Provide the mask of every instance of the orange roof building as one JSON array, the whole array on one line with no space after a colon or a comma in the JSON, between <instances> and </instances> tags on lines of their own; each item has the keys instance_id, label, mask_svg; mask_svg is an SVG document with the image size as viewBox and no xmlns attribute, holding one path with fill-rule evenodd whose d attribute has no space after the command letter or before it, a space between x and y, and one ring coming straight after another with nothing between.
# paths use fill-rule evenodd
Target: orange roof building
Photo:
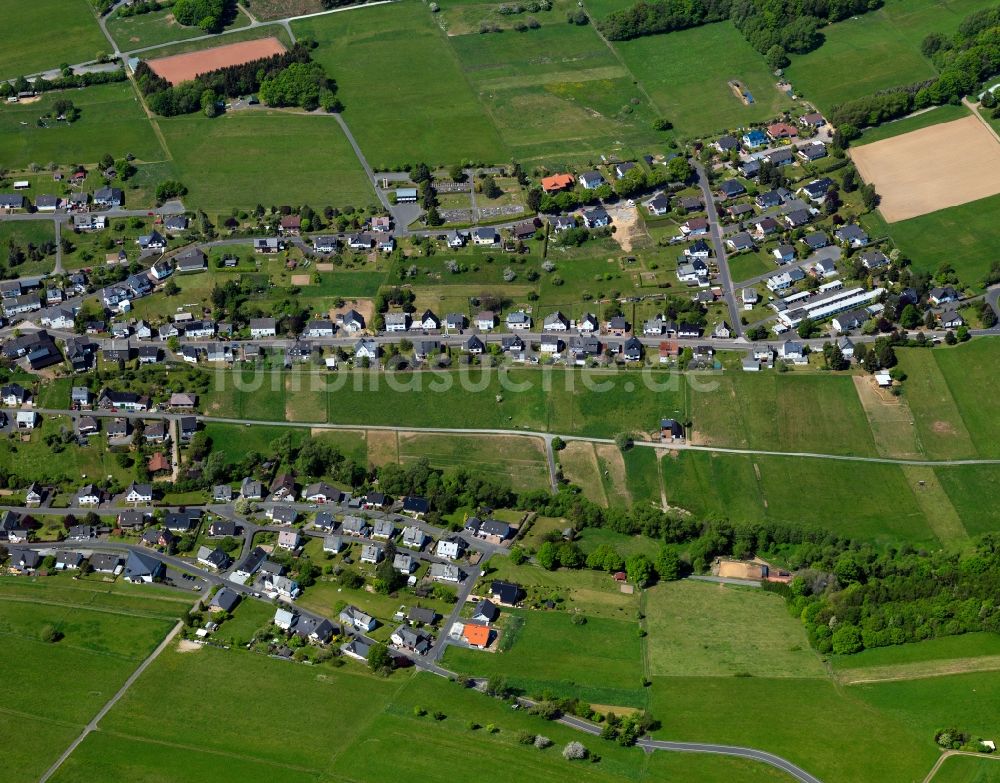
<instances>
[{"instance_id":1,"label":"orange roof building","mask_svg":"<svg viewBox=\"0 0 1000 783\"><path fill-rule=\"evenodd\" d=\"M481 648L488 646L490 631L488 626L465 623L462 636L470 646Z\"/></svg>"},{"instance_id":2,"label":"orange roof building","mask_svg":"<svg viewBox=\"0 0 1000 783\"><path fill-rule=\"evenodd\" d=\"M557 174L542 178L541 183L542 189L547 193L559 192L573 186L575 179L572 174Z\"/></svg>"},{"instance_id":3,"label":"orange roof building","mask_svg":"<svg viewBox=\"0 0 1000 783\"><path fill-rule=\"evenodd\" d=\"M795 126L782 122L772 124L767 127L767 133L772 139L793 138L798 136L798 130Z\"/></svg>"},{"instance_id":4,"label":"orange roof building","mask_svg":"<svg viewBox=\"0 0 1000 783\"><path fill-rule=\"evenodd\" d=\"M157 451L150 459L148 463L148 469L150 473L155 473L170 470L170 463L163 453Z\"/></svg>"}]
</instances>

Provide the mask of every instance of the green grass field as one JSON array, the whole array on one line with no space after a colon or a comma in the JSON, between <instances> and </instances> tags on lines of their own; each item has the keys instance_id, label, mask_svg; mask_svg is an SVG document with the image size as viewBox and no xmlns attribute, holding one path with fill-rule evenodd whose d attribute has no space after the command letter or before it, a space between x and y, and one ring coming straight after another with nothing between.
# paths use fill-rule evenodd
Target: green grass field
<instances>
[{"instance_id":1,"label":"green grass field","mask_svg":"<svg viewBox=\"0 0 1000 783\"><path fill-rule=\"evenodd\" d=\"M703 391L692 390L690 394L690 413L695 433L694 442L717 446L742 447L767 450L859 455L875 455L874 444L867 420L850 377L800 373L766 373L733 373L708 379Z\"/></svg>"},{"instance_id":2,"label":"green grass field","mask_svg":"<svg viewBox=\"0 0 1000 783\"><path fill-rule=\"evenodd\" d=\"M983 393L1000 354L1000 347L993 339L974 340L953 350L934 350L933 355L943 375L974 444L982 457L996 457L1000 455L1000 397Z\"/></svg>"},{"instance_id":3,"label":"green grass field","mask_svg":"<svg viewBox=\"0 0 1000 783\"><path fill-rule=\"evenodd\" d=\"M697 514L736 521L769 521L825 528L844 535L871 537L885 541L932 542L936 539L900 468L894 465L869 464L865 465L828 460L736 455L706 452L685 452L676 457L665 457L661 464L668 502Z\"/></svg>"},{"instance_id":4,"label":"green grass field","mask_svg":"<svg viewBox=\"0 0 1000 783\"><path fill-rule=\"evenodd\" d=\"M115 13L108 17L107 28L120 50L124 52L204 35L204 31L197 27L186 27L176 22L170 9L159 11L128 17L122 17ZM238 9L233 23L225 29L238 29L250 24L249 18ZM223 38L215 42L216 46L227 43L229 39Z\"/></svg>"},{"instance_id":5,"label":"green grass field","mask_svg":"<svg viewBox=\"0 0 1000 783\"><path fill-rule=\"evenodd\" d=\"M782 598L755 588L737 588L721 585L686 581L659 585L646 591L644 608L649 635L647 643L650 674L662 676L721 677L739 674L756 677L824 677L824 669L817 654L810 648L800 622L789 614Z\"/></svg>"},{"instance_id":6,"label":"green grass field","mask_svg":"<svg viewBox=\"0 0 1000 783\"><path fill-rule=\"evenodd\" d=\"M1000 761L995 758L981 758L961 756L947 758L933 778L934 783L997 783L1000 779Z\"/></svg>"},{"instance_id":7,"label":"green grass field","mask_svg":"<svg viewBox=\"0 0 1000 783\"><path fill-rule=\"evenodd\" d=\"M713 133L772 118L792 103L774 87L775 79L770 75L762 57L751 47L730 22L724 22L664 35L652 36L613 44L632 73L647 90L660 114L673 123L679 135L694 136ZM738 80L751 92L755 102L748 107L732 93L728 80Z\"/></svg>"},{"instance_id":8,"label":"green grass field","mask_svg":"<svg viewBox=\"0 0 1000 783\"><path fill-rule=\"evenodd\" d=\"M430 427L452 427L456 420L475 428L525 428L534 430L611 437L619 431L653 431L661 417L682 406L684 378L678 381L676 390L647 388L639 376L606 374L599 371L548 372L534 369L503 370L502 376L497 369L472 368L465 372L429 372L397 377L392 389L378 373L345 373L305 376L301 378L300 392L327 396L327 420L332 423ZM234 388L232 373L223 373L215 391L205 397L206 410L217 416L279 420L285 419L287 378L279 374L265 374L255 383L252 371L246 371L242 388ZM667 375L656 377L670 387Z\"/></svg>"},{"instance_id":9,"label":"green grass field","mask_svg":"<svg viewBox=\"0 0 1000 783\"><path fill-rule=\"evenodd\" d=\"M860 138L851 142L852 146L859 146L893 137L938 124L964 118L970 114L969 110L963 105L953 106L949 104L935 107L916 116L910 117L865 130Z\"/></svg>"},{"instance_id":10,"label":"green grass field","mask_svg":"<svg viewBox=\"0 0 1000 783\"><path fill-rule=\"evenodd\" d=\"M399 461L404 463L426 457L433 466L445 469L463 467L488 475L507 477L515 491L542 489L549 487L549 474L542 441L538 439L511 437L491 437L461 436L406 433L399 435Z\"/></svg>"},{"instance_id":11,"label":"green grass field","mask_svg":"<svg viewBox=\"0 0 1000 783\"><path fill-rule=\"evenodd\" d=\"M5 4L3 24L0 28L0 78L9 79L58 68L62 63L75 64L93 60L99 52L108 52L111 48L102 34L87 0L41 0L31 3L10 2Z\"/></svg>"},{"instance_id":12,"label":"green grass field","mask_svg":"<svg viewBox=\"0 0 1000 783\"><path fill-rule=\"evenodd\" d=\"M920 43L928 33L935 32L951 35L966 15L985 6L982 0L890 0L878 10L828 26L822 30L826 40L818 49L805 55L794 57L786 73L797 92L818 105L822 111L828 111L836 104L886 88L904 85L931 78L935 75L934 67L921 54Z\"/></svg>"},{"instance_id":13,"label":"green grass field","mask_svg":"<svg viewBox=\"0 0 1000 783\"><path fill-rule=\"evenodd\" d=\"M296 36L312 36L321 44L313 56L338 80L339 94L345 105L344 116L373 167L419 161L449 164L465 160L506 161L511 154L478 102L443 34L423 3L409 2L326 16L295 23Z\"/></svg>"},{"instance_id":14,"label":"green grass field","mask_svg":"<svg viewBox=\"0 0 1000 783\"><path fill-rule=\"evenodd\" d=\"M162 161L165 155L130 83L113 83L60 93L47 93L38 102L0 106L0 166L11 168L26 168L31 162L45 167L50 161L65 165L72 163L95 164L106 152L118 159L130 153L141 161ZM53 103L60 98L69 98L81 112L80 118L71 125L53 122L51 127L37 127L38 118L50 112Z\"/></svg>"},{"instance_id":15,"label":"green grass field","mask_svg":"<svg viewBox=\"0 0 1000 783\"><path fill-rule=\"evenodd\" d=\"M190 201L209 211L228 213L233 207L251 208L260 203L266 205L300 205L308 203L318 211L325 205L364 206L375 202L375 194L339 126L331 115L302 116L269 110L225 116L211 120L199 115L159 121L176 166L178 178L190 189Z\"/></svg>"},{"instance_id":16,"label":"green grass field","mask_svg":"<svg viewBox=\"0 0 1000 783\"><path fill-rule=\"evenodd\" d=\"M565 612L517 612L524 617L524 623L510 647L505 652L491 653L451 646L447 649L443 662L446 667L472 675L504 674L511 686L536 695L546 690L596 703L632 707L645 706L645 695L640 684L643 675L641 645L635 623L589 616L585 625L571 623L572 616Z\"/></svg>"},{"instance_id":17,"label":"green grass field","mask_svg":"<svg viewBox=\"0 0 1000 783\"><path fill-rule=\"evenodd\" d=\"M862 699L856 688L844 689L818 679L781 679L718 677L654 677L651 710L664 723L657 736L662 739L728 743L770 750L800 765L826 783L857 783L861 781L922 781L938 755L932 736L913 729L906 721L875 707ZM932 716L941 714L935 705L927 705Z\"/></svg>"},{"instance_id":18,"label":"green grass field","mask_svg":"<svg viewBox=\"0 0 1000 783\"><path fill-rule=\"evenodd\" d=\"M975 288L981 288L983 278L994 259L993 249L1000 240L1000 229L993 217L1000 208L1000 194L891 224L888 231L895 243L911 260L914 270L934 273L944 263L948 263L954 268L963 284Z\"/></svg>"},{"instance_id":19,"label":"green grass field","mask_svg":"<svg viewBox=\"0 0 1000 783\"><path fill-rule=\"evenodd\" d=\"M589 26L565 25L563 12L557 10L558 22L545 24L551 15L541 15L542 27L522 34L455 35L448 38L479 98L503 139L520 161L529 162L541 158L585 162L613 150L624 157L636 157L661 140L651 127L656 114L627 71Z\"/></svg>"}]
</instances>

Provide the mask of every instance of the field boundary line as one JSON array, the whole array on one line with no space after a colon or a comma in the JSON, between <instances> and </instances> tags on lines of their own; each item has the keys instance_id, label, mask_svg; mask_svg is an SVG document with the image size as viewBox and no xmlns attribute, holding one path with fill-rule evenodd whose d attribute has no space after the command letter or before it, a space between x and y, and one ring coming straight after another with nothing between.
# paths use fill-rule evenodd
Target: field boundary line
<instances>
[{"instance_id":1,"label":"field boundary line","mask_svg":"<svg viewBox=\"0 0 1000 783\"><path fill-rule=\"evenodd\" d=\"M121 687L84 728L82 732L47 770L39 779L39 783L46 783L90 733L97 729L99 721L111 710L149 666L172 642L184 627L184 623L179 619L173 628L158 645L149 656L145 658L126 680Z\"/></svg>"},{"instance_id":2,"label":"field boundary line","mask_svg":"<svg viewBox=\"0 0 1000 783\"><path fill-rule=\"evenodd\" d=\"M964 751L948 750L943 752L933 766L931 770L924 779L922 783L929 783L934 777L947 759L954 756L967 756L995 761L1000 761L1000 756Z\"/></svg>"},{"instance_id":3,"label":"field boundary line","mask_svg":"<svg viewBox=\"0 0 1000 783\"><path fill-rule=\"evenodd\" d=\"M0 714L7 714L24 718L61 726L68 728L79 728L81 724L61 720L49 717L41 716L13 709L0 705Z\"/></svg>"},{"instance_id":4,"label":"field boundary line","mask_svg":"<svg viewBox=\"0 0 1000 783\"><path fill-rule=\"evenodd\" d=\"M322 775L322 770L311 767L304 767L242 754L163 740L115 731L100 729L101 733L111 737L115 737L132 741L189 751L197 752L229 758L238 759L289 770Z\"/></svg>"},{"instance_id":5,"label":"field boundary line","mask_svg":"<svg viewBox=\"0 0 1000 783\"><path fill-rule=\"evenodd\" d=\"M972 113L987 129L1000 145L1000 136L990 123L985 120L980 113L977 106L970 101L969 101L968 97L963 97L962 102Z\"/></svg>"},{"instance_id":6,"label":"field boundary line","mask_svg":"<svg viewBox=\"0 0 1000 783\"><path fill-rule=\"evenodd\" d=\"M5 596L0 596L0 601L27 603L70 609L78 609L88 611L94 611L123 616L135 617L141 619L148 619L168 621L174 621L179 618L175 615L165 615L145 614L141 612L132 612L118 609L75 603L38 600L16 596Z\"/></svg>"}]
</instances>

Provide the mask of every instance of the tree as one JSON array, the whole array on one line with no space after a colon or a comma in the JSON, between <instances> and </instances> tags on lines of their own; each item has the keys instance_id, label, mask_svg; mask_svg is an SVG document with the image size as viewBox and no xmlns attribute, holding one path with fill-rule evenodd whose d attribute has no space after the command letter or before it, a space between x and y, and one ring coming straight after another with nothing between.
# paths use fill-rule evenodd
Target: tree
<instances>
[{"instance_id":1,"label":"tree","mask_svg":"<svg viewBox=\"0 0 1000 783\"><path fill-rule=\"evenodd\" d=\"M621 570L624 566L625 561L621 554L610 544L602 544L593 550L586 558L586 564L588 568L595 570L603 570L609 572L613 572Z\"/></svg>"},{"instance_id":2,"label":"tree","mask_svg":"<svg viewBox=\"0 0 1000 783\"><path fill-rule=\"evenodd\" d=\"M578 742L572 741L565 746L562 751L563 757L568 760L576 760L588 758L589 752L585 746Z\"/></svg>"},{"instance_id":3,"label":"tree","mask_svg":"<svg viewBox=\"0 0 1000 783\"><path fill-rule=\"evenodd\" d=\"M655 566L660 579L664 581L673 581L681 578L681 562L675 550L665 546L660 549L658 554Z\"/></svg>"},{"instance_id":4,"label":"tree","mask_svg":"<svg viewBox=\"0 0 1000 783\"><path fill-rule=\"evenodd\" d=\"M769 68L773 70L777 70L785 68L791 63L784 48L779 44L773 44L764 55Z\"/></svg>"},{"instance_id":5,"label":"tree","mask_svg":"<svg viewBox=\"0 0 1000 783\"><path fill-rule=\"evenodd\" d=\"M615 443L619 450L623 452L627 451L633 447L634 443L634 438L632 433L626 432L622 432L615 435Z\"/></svg>"},{"instance_id":6,"label":"tree","mask_svg":"<svg viewBox=\"0 0 1000 783\"><path fill-rule=\"evenodd\" d=\"M547 570L554 570L559 566L558 553L555 545L551 542L545 542L540 546L535 558L539 564Z\"/></svg>"},{"instance_id":7,"label":"tree","mask_svg":"<svg viewBox=\"0 0 1000 783\"><path fill-rule=\"evenodd\" d=\"M640 587L644 587L649 584L652 579L654 573L653 564L646 555L640 553L629 557L626 561L625 565L628 578L630 582Z\"/></svg>"},{"instance_id":8,"label":"tree","mask_svg":"<svg viewBox=\"0 0 1000 783\"><path fill-rule=\"evenodd\" d=\"M391 672L393 668L393 659L389 652L388 646L384 643L376 643L370 647L367 660L370 669L375 672L386 675Z\"/></svg>"},{"instance_id":9,"label":"tree","mask_svg":"<svg viewBox=\"0 0 1000 783\"><path fill-rule=\"evenodd\" d=\"M45 643L54 643L63 638L63 634L54 626L50 624L46 624L39 630L39 640Z\"/></svg>"},{"instance_id":10,"label":"tree","mask_svg":"<svg viewBox=\"0 0 1000 783\"><path fill-rule=\"evenodd\" d=\"M922 322L922 318L919 311L914 304L910 303L905 306L900 314L899 321L900 325L906 329L913 329L918 327Z\"/></svg>"},{"instance_id":11,"label":"tree","mask_svg":"<svg viewBox=\"0 0 1000 783\"><path fill-rule=\"evenodd\" d=\"M495 178L491 175L486 175L482 181L482 192L488 199L496 199L503 195L503 191L496 182Z\"/></svg>"},{"instance_id":12,"label":"tree","mask_svg":"<svg viewBox=\"0 0 1000 783\"><path fill-rule=\"evenodd\" d=\"M170 278L165 285L163 290L165 295L169 297L175 296L180 293L180 288L174 279Z\"/></svg>"},{"instance_id":13,"label":"tree","mask_svg":"<svg viewBox=\"0 0 1000 783\"><path fill-rule=\"evenodd\" d=\"M686 183L691 180L693 172L688 159L682 156L677 156L668 161L666 168L671 181Z\"/></svg>"},{"instance_id":14,"label":"tree","mask_svg":"<svg viewBox=\"0 0 1000 783\"><path fill-rule=\"evenodd\" d=\"M863 649L864 645L862 639L861 630L857 627L847 623L841 625L833 632L832 639L832 649L835 654L842 655L847 655L856 653Z\"/></svg>"},{"instance_id":15,"label":"tree","mask_svg":"<svg viewBox=\"0 0 1000 783\"><path fill-rule=\"evenodd\" d=\"M871 211L877 207L880 201L880 199L873 185L868 182L861 187L861 197L866 210Z\"/></svg>"},{"instance_id":16,"label":"tree","mask_svg":"<svg viewBox=\"0 0 1000 783\"><path fill-rule=\"evenodd\" d=\"M158 184L155 194L156 199L158 203L162 203L168 200L186 195L188 191L186 187L178 181L174 180L167 180Z\"/></svg>"},{"instance_id":17,"label":"tree","mask_svg":"<svg viewBox=\"0 0 1000 783\"><path fill-rule=\"evenodd\" d=\"M800 322L797 328L798 335L803 339L808 339L820 333L820 326L811 319L807 317Z\"/></svg>"},{"instance_id":18,"label":"tree","mask_svg":"<svg viewBox=\"0 0 1000 783\"><path fill-rule=\"evenodd\" d=\"M100 169L103 171L113 167L114 165L114 159L110 154L106 153L101 157L99 164Z\"/></svg>"}]
</instances>

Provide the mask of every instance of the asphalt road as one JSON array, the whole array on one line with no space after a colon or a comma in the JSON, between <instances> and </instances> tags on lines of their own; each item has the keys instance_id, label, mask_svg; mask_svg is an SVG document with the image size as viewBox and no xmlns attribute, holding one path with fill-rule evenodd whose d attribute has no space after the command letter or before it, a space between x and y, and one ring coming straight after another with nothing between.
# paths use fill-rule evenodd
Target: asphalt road
<instances>
[{"instance_id":1,"label":"asphalt road","mask_svg":"<svg viewBox=\"0 0 1000 783\"><path fill-rule=\"evenodd\" d=\"M742 339L743 331L741 320L740 309L736 301L732 278L729 268L719 218L717 213L709 179L703 165L695 159L694 167L697 172L710 227L710 231L716 263L726 302L729 309L731 327L738 337Z\"/></svg>"}]
</instances>

